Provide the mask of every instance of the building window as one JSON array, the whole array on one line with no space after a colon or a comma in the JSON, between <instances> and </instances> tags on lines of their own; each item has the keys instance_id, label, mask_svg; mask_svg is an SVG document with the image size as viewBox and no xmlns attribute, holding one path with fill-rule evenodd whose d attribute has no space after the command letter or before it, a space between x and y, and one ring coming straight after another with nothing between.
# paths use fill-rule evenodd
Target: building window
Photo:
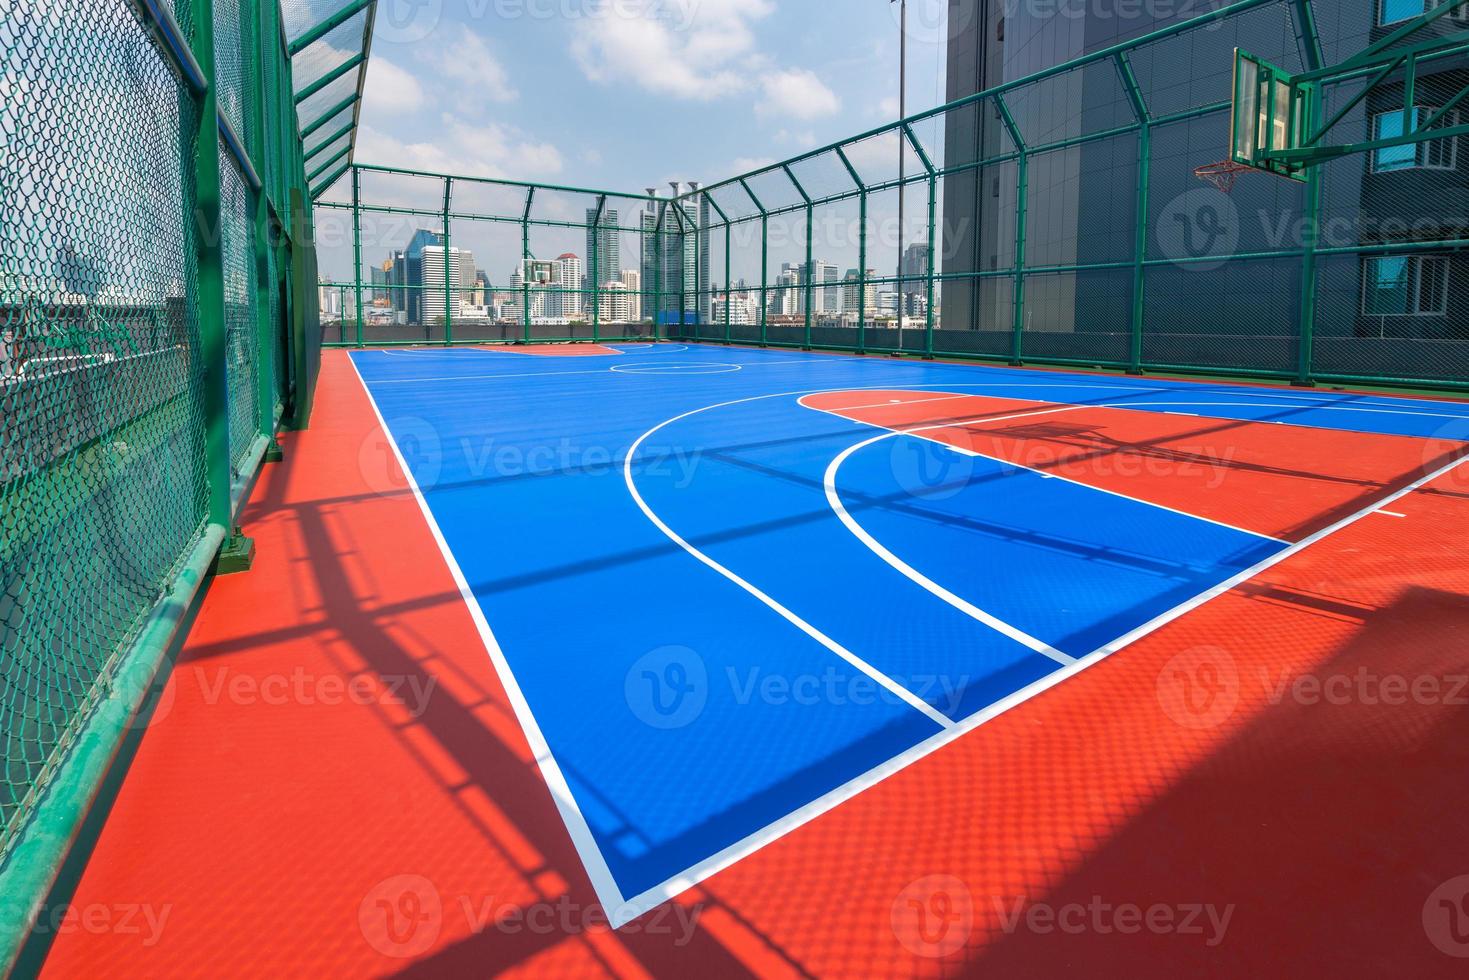
<instances>
[{"instance_id":1,"label":"building window","mask_svg":"<svg viewBox=\"0 0 1469 980\"><path fill-rule=\"evenodd\" d=\"M1445 256L1381 256L1364 258L1362 313L1372 316L1444 316L1447 312L1449 269L1449 259Z\"/></svg>"},{"instance_id":2,"label":"building window","mask_svg":"<svg viewBox=\"0 0 1469 980\"><path fill-rule=\"evenodd\" d=\"M1384 26L1410 20L1438 7L1450 0L1379 0L1378 25ZM1460 21L1469 20L1469 5L1463 5L1446 16Z\"/></svg>"},{"instance_id":3,"label":"building window","mask_svg":"<svg viewBox=\"0 0 1469 980\"><path fill-rule=\"evenodd\" d=\"M1453 170L1457 168L1457 156L1458 138L1448 138L1388 147L1373 151L1371 168L1376 172L1391 172L1412 169ZM1404 135L1432 117L1439 110L1429 106L1417 106L1409 113L1394 111L1375 114L1372 118L1372 136L1374 140L1388 139ZM1460 122L1460 113L1456 110L1448 113L1434 125L1434 130L1457 126ZM1405 128L1405 120L1411 118L1411 125Z\"/></svg>"}]
</instances>

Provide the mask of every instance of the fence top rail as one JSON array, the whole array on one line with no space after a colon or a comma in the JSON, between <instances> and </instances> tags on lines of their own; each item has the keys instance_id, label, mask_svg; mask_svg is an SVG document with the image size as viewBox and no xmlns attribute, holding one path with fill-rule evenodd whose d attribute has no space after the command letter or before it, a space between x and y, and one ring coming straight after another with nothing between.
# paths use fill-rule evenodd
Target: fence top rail
<instances>
[{"instance_id":1,"label":"fence top rail","mask_svg":"<svg viewBox=\"0 0 1469 980\"><path fill-rule=\"evenodd\" d=\"M494 178L376 165L354 163L352 168L357 171L389 174L401 176L422 177L460 182L510 187L531 190L539 190L609 197L646 202L667 202L671 198L662 198L655 195L641 194L530 181L522 181L500 178Z\"/></svg>"}]
</instances>

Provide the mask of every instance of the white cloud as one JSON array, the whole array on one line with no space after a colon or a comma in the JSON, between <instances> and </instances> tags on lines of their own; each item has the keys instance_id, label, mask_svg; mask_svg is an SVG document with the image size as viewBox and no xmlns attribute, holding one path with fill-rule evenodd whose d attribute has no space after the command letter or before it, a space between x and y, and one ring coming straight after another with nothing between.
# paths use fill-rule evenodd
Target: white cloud
<instances>
[{"instance_id":1,"label":"white cloud","mask_svg":"<svg viewBox=\"0 0 1469 980\"><path fill-rule=\"evenodd\" d=\"M741 157L733 160L729 166L733 175L741 175L766 168L778 162L772 158L766 157Z\"/></svg>"},{"instance_id":2,"label":"white cloud","mask_svg":"<svg viewBox=\"0 0 1469 980\"><path fill-rule=\"evenodd\" d=\"M508 103L517 100L520 95L511 82L509 74L478 34L466 32L445 49L424 49L420 57L433 65L434 69L448 79L462 83L475 100L484 99L500 103Z\"/></svg>"},{"instance_id":3,"label":"white cloud","mask_svg":"<svg viewBox=\"0 0 1469 980\"><path fill-rule=\"evenodd\" d=\"M690 101L709 101L744 93L757 93L761 113L793 115L806 120L839 112L840 100L814 73L803 69L782 69L759 49L753 25L776 10L772 0L668 0L663 4L606 4L597 15L584 15L574 21L571 53L588 80L608 85L630 84L652 93Z\"/></svg>"},{"instance_id":4,"label":"white cloud","mask_svg":"<svg viewBox=\"0 0 1469 980\"><path fill-rule=\"evenodd\" d=\"M762 114L807 119L813 119L837 113L840 109L840 100L814 73L804 69L770 70L762 74L760 81L763 97L757 108Z\"/></svg>"},{"instance_id":5,"label":"white cloud","mask_svg":"<svg viewBox=\"0 0 1469 980\"><path fill-rule=\"evenodd\" d=\"M411 113L422 107L425 101L423 88L415 76L384 58L374 56L369 63L363 99L364 103L363 113L384 114Z\"/></svg>"},{"instance_id":6,"label":"white cloud","mask_svg":"<svg viewBox=\"0 0 1469 980\"><path fill-rule=\"evenodd\" d=\"M406 143L367 125L362 126L359 133L357 158L365 162L386 163L407 168L491 178L524 177L542 178L562 172L564 161L559 151L552 143L536 141L509 127L495 124L471 125L446 114L432 142Z\"/></svg>"},{"instance_id":7,"label":"white cloud","mask_svg":"<svg viewBox=\"0 0 1469 980\"><path fill-rule=\"evenodd\" d=\"M885 97L878 103L878 113L883 119L894 120L898 118L900 111L900 107L899 100L895 97Z\"/></svg>"}]
</instances>

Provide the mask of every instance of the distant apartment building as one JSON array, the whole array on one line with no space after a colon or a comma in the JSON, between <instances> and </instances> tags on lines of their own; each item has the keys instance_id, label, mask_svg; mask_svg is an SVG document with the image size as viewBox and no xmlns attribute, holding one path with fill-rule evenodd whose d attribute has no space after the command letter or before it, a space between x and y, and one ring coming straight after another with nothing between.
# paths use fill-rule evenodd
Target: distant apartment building
<instances>
[{"instance_id":1,"label":"distant apartment building","mask_svg":"<svg viewBox=\"0 0 1469 980\"><path fill-rule=\"evenodd\" d=\"M437 324L444 321L447 309L455 316L461 316L463 308L468 303L475 278L476 269L472 252L455 247L445 248L438 245L424 247L421 254L419 288L422 324Z\"/></svg>"},{"instance_id":2,"label":"distant apartment building","mask_svg":"<svg viewBox=\"0 0 1469 980\"><path fill-rule=\"evenodd\" d=\"M596 209L587 209L586 214L587 231L586 236L587 275L595 274L597 279L603 283L618 281L622 270L620 248L619 212L615 209L604 209L598 222Z\"/></svg>"},{"instance_id":3,"label":"distant apartment building","mask_svg":"<svg viewBox=\"0 0 1469 980\"><path fill-rule=\"evenodd\" d=\"M585 285L581 258L573 253L564 253L554 260L550 283L559 288L548 297L547 315L572 319L581 318L586 305L582 290Z\"/></svg>"}]
</instances>

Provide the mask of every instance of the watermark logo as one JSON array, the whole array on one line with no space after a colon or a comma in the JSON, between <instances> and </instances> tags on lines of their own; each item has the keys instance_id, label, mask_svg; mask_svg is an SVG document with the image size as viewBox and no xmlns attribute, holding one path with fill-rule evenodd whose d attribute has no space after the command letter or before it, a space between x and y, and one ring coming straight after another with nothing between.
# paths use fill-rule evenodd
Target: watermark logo
<instances>
[{"instance_id":1,"label":"watermark logo","mask_svg":"<svg viewBox=\"0 0 1469 980\"><path fill-rule=\"evenodd\" d=\"M959 36L976 24L981 5L972 3L960 4L947 3L943 0L910 0L907 4L905 36L909 44L942 45ZM895 27L903 23L901 3L889 3L888 8Z\"/></svg>"},{"instance_id":2,"label":"watermark logo","mask_svg":"<svg viewBox=\"0 0 1469 980\"><path fill-rule=\"evenodd\" d=\"M653 650L639 658L626 673L624 690L626 702L635 717L651 727L668 730L686 727L700 716L707 702L709 691L707 668L702 658L693 650L682 646L670 645Z\"/></svg>"},{"instance_id":3,"label":"watermark logo","mask_svg":"<svg viewBox=\"0 0 1469 980\"><path fill-rule=\"evenodd\" d=\"M359 470L371 490L379 495L392 496L401 494L409 488L409 481L393 450L395 442L409 473L421 489L428 490L437 483L443 468L443 450L437 430L426 420L415 417L405 417L394 422L392 435L381 427L373 427L359 447Z\"/></svg>"},{"instance_id":4,"label":"watermark logo","mask_svg":"<svg viewBox=\"0 0 1469 980\"><path fill-rule=\"evenodd\" d=\"M974 921L974 902L970 890L960 878L948 874L934 874L913 881L898 894L891 907L891 925L896 936L905 949L916 955L928 958L944 958L962 949L971 935Z\"/></svg>"},{"instance_id":5,"label":"watermark logo","mask_svg":"<svg viewBox=\"0 0 1469 980\"><path fill-rule=\"evenodd\" d=\"M359 907L358 920L362 934L372 948L386 956L397 958L411 958L423 954L437 942L443 927L444 915L442 898L433 883L421 875L405 874L389 878L377 884L364 897Z\"/></svg>"},{"instance_id":6,"label":"watermark logo","mask_svg":"<svg viewBox=\"0 0 1469 980\"><path fill-rule=\"evenodd\" d=\"M974 457L945 444L918 437L899 437L890 440L890 467L897 483L907 495L930 501L938 501L953 497L969 485L975 466Z\"/></svg>"},{"instance_id":7,"label":"watermark logo","mask_svg":"<svg viewBox=\"0 0 1469 980\"><path fill-rule=\"evenodd\" d=\"M1221 907L1211 903L1154 903L1144 906L1128 902L1114 903L1097 894L1087 900L1058 904L1031 901L1025 896L991 899L1001 928L1007 934L1026 932L1038 935L1066 934L1126 935L1147 934L1199 938L1210 948L1219 946L1224 940L1236 907L1233 903Z\"/></svg>"},{"instance_id":8,"label":"watermark logo","mask_svg":"<svg viewBox=\"0 0 1469 980\"><path fill-rule=\"evenodd\" d=\"M443 17L443 0L380 0L377 6L373 40L376 44L382 42L407 44L424 41L434 33Z\"/></svg>"},{"instance_id":9,"label":"watermark logo","mask_svg":"<svg viewBox=\"0 0 1469 980\"><path fill-rule=\"evenodd\" d=\"M1158 674L1156 686L1158 700L1165 713L1180 726L1193 729L1208 729L1220 725L1230 717L1238 703L1240 690L1239 672L1233 657L1224 649L1212 646L1199 646L1179 653L1169 660Z\"/></svg>"},{"instance_id":10,"label":"watermark logo","mask_svg":"<svg viewBox=\"0 0 1469 980\"><path fill-rule=\"evenodd\" d=\"M1212 188L1197 188L1174 197L1161 211L1156 228L1157 243L1168 259L1185 268L1197 271L1207 271L1219 268L1235 253L1240 239L1241 218L1237 207L1229 195Z\"/></svg>"},{"instance_id":11,"label":"watermark logo","mask_svg":"<svg viewBox=\"0 0 1469 980\"><path fill-rule=\"evenodd\" d=\"M1429 895L1422 912L1422 921L1426 935L1438 950L1448 956L1458 958L1469 958L1469 873L1452 878L1442 883Z\"/></svg>"}]
</instances>

